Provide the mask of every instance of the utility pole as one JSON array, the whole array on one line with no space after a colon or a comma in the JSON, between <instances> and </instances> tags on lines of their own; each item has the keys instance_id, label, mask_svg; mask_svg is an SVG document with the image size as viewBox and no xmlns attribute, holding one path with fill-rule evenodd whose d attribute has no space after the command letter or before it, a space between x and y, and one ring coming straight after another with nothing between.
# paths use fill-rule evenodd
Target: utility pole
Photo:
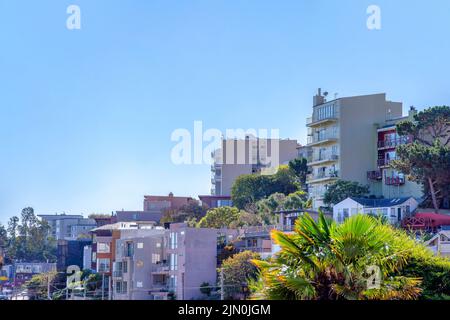
<instances>
[{"instance_id":1,"label":"utility pole","mask_svg":"<svg viewBox=\"0 0 450 320\"><path fill-rule=\"evenodd\" d=\"M112 288L111 284L112 278L110 275L108 278L108 300L112 300L112 291L111 287Z\"/></svg>"},{"instance_id":2,"label":"utility pole","mask_svg":"<svg viewBox=\"0 0 450 320\"><path fill-rule=\"evenodd\" d=\"M223 270L223 266L220 270L220 286L221 290L220 288L221 294L221 300L224 300L224 283Z\"/></svg>"},{"instance_id":3,"label":"utility pole","mask_svg":"<svg viewBox=\"0 0 450 320\"><path fill-rule=\"evenodd\" d=\"M50 274L48 274L47 279L47 296L49 300L52 300L50 290Z\"/></svg>"},{"instance_id":4,"label":"utility pole","mask_svg":"<svg viewBox=\"0 0 450 320\"><path fill-rule=\"evenodd\" d=\"M105 277L105 273L102 273L102 299L100 300L104 300L104 289Z\"/></svg>"}]
</instances>

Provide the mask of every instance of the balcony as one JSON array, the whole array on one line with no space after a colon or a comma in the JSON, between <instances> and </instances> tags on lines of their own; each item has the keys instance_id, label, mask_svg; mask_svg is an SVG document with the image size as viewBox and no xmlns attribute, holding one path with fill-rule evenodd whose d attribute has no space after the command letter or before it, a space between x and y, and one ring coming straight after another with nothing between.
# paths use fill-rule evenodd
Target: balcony
<instances>
[{"instance_id":1,"label":"balcony","mask_svg":"<svg viewBox=\"0 0 450 320\"><path fill-rule=\"evenodd\" d=\"M310 147L319 146L337 142L338 140L338 135L335 133L327 133L323 134L314 134L313 136L309 137L308 136L307 146Z\"/></svg>"},{"instance_id":2,"label":"balcony","mask_svg":"<svg viewBox=\"0 0 450 320\"><path fill-rule=\"evenodd\" d=\"M337 122L338 120L337 115L332 115L330 116L324 117L319 119L318 117L307 118L306 122L306 126L309 127L316 127L331 123Z\"/></svg>"},{"instance_id":3,"label":"balcony","mask_svg":"<svg viewBox=\"0 0 450 320\"><path fill-rule=\"evenodd\" d=\"M166 274L170 271L170 267L169 264L160 264L154 268L152 272L154 274Z\"/></svg>"},{"instance_id":4,"label":"balcony","mask_svg":"<svg viewBox=\"0 0 450 320\"><path fill-rule=\"evenodd\" d=\"M391 186L400 186L405 184L405 178L401 177L386 177L385 182L386 185Z\"/></svg>"},{"instance_id":5,"label":"balcony","mask_svg":"<svg viewBox=\"0 0 450 320\"><path fill-rule=\"evenodd\" d=\"M377 162L378 167L381 168L389 167L392 161L397 160L397 158L392 158L394 159L379 159Z\"/></svg>"},{"instance_id":6,"label":"balcony","mask_svg":"<svg viewBox=\"0 0 450 320\"><path fill-rule=\"evenodd\" d=\"M312 161L309 163L307 164L310 166L314 166L321 165L333 162L337 162L339 159L339 155L333 154L325 154L327 155L322 155L318 157L313 157Z\"/></svg>"},{"instance_id":7,"label":"balcony","mask_svg":"<svg viewBox=\"0 0 450 320\"><path fill-rule=\"evenodd\" d=\"M307 175L307 183L310 184L318 183L336 180L339 178L339 172L337 171L331 171L327 173L324 172L316 174L313 174Z\"/></svg>"},{"instance_id":8,"label":"balcony","mask_svg":"<svg viewBox=\"0 0 450 320\"><path fill-rule=\"evenodd\" d=\"M368 171L367 174L367 179L369 180L378 181L382 180L382 172L379 170L375 170L377 171Z\"/></svg>"},{"instance_id":9,"label":"balcony","mask_svg":"<svg viewBox=\"0 0 450 320\"><path fill-rule=\"evenodd\" d=\"M398 147L398 146L408 144L413 142L413 141L412 137L408 136L404 137L401 137L397 139L389 139L381 141L378 141L378 149L392 149Z\"/></svg>"}]
</instances>

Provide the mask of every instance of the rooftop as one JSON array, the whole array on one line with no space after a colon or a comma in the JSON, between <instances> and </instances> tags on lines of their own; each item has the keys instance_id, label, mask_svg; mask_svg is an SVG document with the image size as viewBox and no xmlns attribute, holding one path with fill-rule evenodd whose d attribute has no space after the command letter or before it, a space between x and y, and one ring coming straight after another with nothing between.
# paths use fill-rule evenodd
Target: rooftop
<instances>
[{"instance_id":1,"label":"rooftop","mask_svg":"<svg viewBox=\"0 0 450 320\"><path fill-rule=\"evenodd\" d=\"M398 205L402 204L412 198L412 197L397 198L389 199L375 199L361 198L357 198L351 197L351 199L357 202L365 207L377 208L384 207L389 207Z\"/></svg>"}]
</instances>

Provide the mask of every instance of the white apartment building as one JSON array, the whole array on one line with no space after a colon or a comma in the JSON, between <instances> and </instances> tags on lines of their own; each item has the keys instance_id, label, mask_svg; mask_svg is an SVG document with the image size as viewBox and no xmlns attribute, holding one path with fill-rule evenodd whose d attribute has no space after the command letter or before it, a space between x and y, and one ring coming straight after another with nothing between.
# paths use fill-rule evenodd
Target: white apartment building
<instances>
[{"instance_id":1,"label":"white apartment building","mask_svg":"<svg viewBox=\"0 0 450 320\"><path fill-rule=\"evenodd\" d=\"M374 147L377 142L377 133L375 124L394 118L402 117L402 102L393 102L386 100L386 94L378 94L339 98L331 101L326 100L327 93L322 94L320 88L313 100L313 116L307 119L308 135L308 142L307 147L312 147L312 158L309 164L312 172L308 175L307 183L310 196L313 200L313 208L317 209L324 205L323 198L328 186L339 179L358 182L364 185L368 184L367 175L368 168L372 168L377 158L377 151Z\"/></svg>"},{"instance_id":2,"label":"white apartment building","mask_svg":"<svg viewBox=\"0 0 450 320\"><path fill-rule=\"evenodd\" d=\"M211 167L212 175L211 181L212 185L211 194L214 196L231 196L231 190L234 182L240 175L250 174L273 173L279 165L286 164L291 160L297 158L299 153L298 149L299 145L296 140L270 139L257 138L251 135L247 135L245 139L224 139L222 142L222 147L212 153L213 163ZM229 205L232 203L226 201L220 205Z\"/></svg>"},{"instance_id":3,"label":"white apartment building","mask_svg":"<svg viewBox=\"0 0 450 320\"><path fill-rule=\"evenodd\" d=\"M51 236L57 240L76 240L80 237L89 236L89 232L97 226L95 220L91 219L85 218L81 215L54 214L55 215L38 215L38 217L45 221L50 225L51 229Z\"/></svg>"}]
</instances>

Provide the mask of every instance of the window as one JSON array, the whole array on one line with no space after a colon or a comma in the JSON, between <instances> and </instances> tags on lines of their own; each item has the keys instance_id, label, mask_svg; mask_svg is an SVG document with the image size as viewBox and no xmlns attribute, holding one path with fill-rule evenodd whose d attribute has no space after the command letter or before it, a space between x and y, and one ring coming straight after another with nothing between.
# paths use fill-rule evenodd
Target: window
<instances>
[{"instance_id":1,"label":"window","mask_svg":"<svg viewBox=\"0 0 450 320\"><path fill-rule=\"evenodd\" d=\"M122 264L122 271L123 273L127 273L128 271L128 263L127 261L123 261Z\"/></svg>"},{"instance_id":2,"label":"window","mask_svg":"<svg viewBox=\"0 0 450 320\"><path fill-rule=\"evenodd\" d=\"M134 250L133 243L131 242L127 242L125 246L125 256L128 257L132 257L134 254Z\"/></svg>"},{"instance_id":3,"label":"window","mask_svg":"<svg viewBox=\"0 0 450 320\"><path fill-rule=\"evenodd\" d=\"M97 271L100 272L110 272L110 259L97 259Z\"/></svg>"},{"instance_id":4,"label":"window","mask_svg":"<svg viewBox=\"0 0 450 320\"><path fill-rule=\"evenodd\" d=\"M142 288L143 287L143 283L139 281L136 283L136 287L138 288Z\"/></svg>"},{"instance_id":5,"label":"window","mask_svg":"<svg viewBox=\"0 0 450 320\"><path fill-rule=\"evenodd\" d=\"M122 292L122 283L121 281L117 281L115 286L116 292L117 294L121 294Z\"/></svg>"},{"instance_id":6,"label":"window","mask_svg":"<svg viewBox=\"0 0 450 320\"><path fill-rule=\"evenodd\" d=\"M169 279L169 287L171 290L175 290L177 286L177 276L173 275L171 275Z\"/></svg>"},{"instance_id":7,"label":"window","mask_svg":"<svg viewBox=\"0 0 450 320\"><path fill-rule=\"evenodd\" d=\"M171 232L170 235L170 249L176 249L178 246L177 237L177 233L175 232Z\"/></svg>"},{"instance_id":8,"label":"window","mask_svg":"<svg viewBox=\"0 0 450 320\"><path fill-rule=\"evenodd\" d=\"M152 254L152 263L155 264L160 262L161 261L161 257L160 254Z\"/></svg>"},{"instance_id":9,"label":"window","mask_svg":"<svg viewBox=\"0 0 450 320\"><path fill-rule=\"evenodd\" d=\"M143 249L144 245L144 243L140 242L141 243L137 243L137 248L139 249Z\"/></svg>"},{"instance_id":10,"label":"window","mask_svg":"<svg viewBox=\"0 0 450 320\"><path fill-rule=\"evenodd\" d=\"M103 243L101 242L97 244L97 252L100 253L110 253L110 244L108 243Z\"/></svg>"},{"instance_id":11,"label":"window","mask_svg":"<svg viewBox=\"0 0 450 320\"><path fill-rule=\"evenodd\" d=\"M349 218L349 209L347 208L345 209L343 209L343 217L344 221Z\"/></svg>"},{"instance_id":12,"label":"window","mask_svg":"<svg viewBox=\"0 0 450 320\"><path fill-rule=\"evenodd\" d=\"M177 258L178 258L177 254L172 253L171 255L170 253L170 270L173 271L178 270L178 263Z\"/></svg>"}]
</instances>

